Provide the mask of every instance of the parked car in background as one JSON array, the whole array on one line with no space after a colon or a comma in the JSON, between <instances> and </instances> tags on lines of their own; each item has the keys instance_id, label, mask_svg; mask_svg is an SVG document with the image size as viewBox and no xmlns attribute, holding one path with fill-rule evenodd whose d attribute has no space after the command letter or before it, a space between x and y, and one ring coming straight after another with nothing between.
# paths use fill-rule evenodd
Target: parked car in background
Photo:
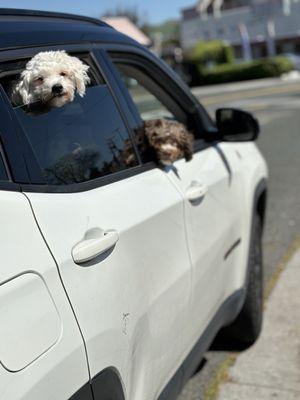
<instances>
[{"instance_id":1,"label":"parked car in background","mask_svg":"<svg viewBox=\"0 0 300 400\"><path fill-rule=\"evenodd\" d=\"M98 20L73 15L19 10L0 10L0 139L0 231L2 260L0 274L0 384L1 400L158 400L174 399L222 327L226 336L245 347L253 344L260 332L262 320L262 273L261 240L266 205L267 167L254 142L259 132L258 122L246 112L229 108L218 109L215 122L172 70L145 48ZM91 82L84 97L78 96L70 103L37 115L28 112L21 106L13 106L10 97L10 88L31 58L38 52L62 49L88 63ZM162 168L140 151L136 142L136 133L148 118L172 118L184 123L195 136L194 154L190 163L181 158L171 166ZM125 162L125 150L131 161Z\"/></svg>"}]
</instances>

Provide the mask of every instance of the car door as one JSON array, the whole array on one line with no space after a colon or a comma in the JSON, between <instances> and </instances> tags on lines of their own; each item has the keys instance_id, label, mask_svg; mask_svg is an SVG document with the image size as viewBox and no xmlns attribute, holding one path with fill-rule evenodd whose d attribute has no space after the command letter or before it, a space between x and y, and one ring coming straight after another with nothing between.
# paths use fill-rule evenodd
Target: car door
<instances>
[{"instance_id":1,"label":"car door","mask_svg":"<svg viewBox=\"0 0 300 400\"><path fill-rule=\"evenodd\" d=\"M189 163L182 159L176 161L172 167L166 167L163 172L181 195L184 202L186 229L191 260L193 266L192 279L193 293L189 313L189 318L192 322L186 327L184 338L188 347L199 338L200 334L211 320L228 291L234 273L229 264L234 265L234 260L227 253L234 243L239 243L240 239L239 235L240 229L237 208L234 204L234 195L236 191L236 182L232 182L232 176L230 166L224 153L218 144L210 144L201 139L201 132L205 128L196 121L191 121L196 105L187 108L188 99L184 90L172 88L174 84L173 78L159 68L148 56L131 52L111 50L110 55L121 78L120 85L125 85L128 90L127 95L136 108L133 112L137 115L136 122L137 130L144 120L159 118L175 119L191 127L195 136L195 149L193 158Z\"/></svg>"},{"instance_id":2,"label":"car door","mask_svg":"<svg viewBox=\"0 0 300 400\"><path fill-rule=\"evenodd\" d=\"M92 58L87 52L80 55L89 65L94 74L94 80L83 98L76 96L73 102L40 115L29 115L21 108L14 108L14 115L30 149L27 155L32 184L21 186L30 203L39 227L58 265L60 275L80 326L85 343L92 378L107 367L117 371L126 389L126 395L129 400L154 399L183 358L182 328L185 324L190 292L191 268L186 241L182 197L163 172L152 164L141 165L131 139L121 102L115 100L118 93L109 71L102 62L100 53ZM95 396L99 395L95 387Z\"/></svg>"},{"instance_id":3,"label":"car door","mask_svg":"<svg viewBox=\"0 0 300 400\"><path fill-rule=\"evenodd\" d=\"M241 229L239 218L239 205L235 206L234 197L234 186L231 182L231 172L229 166L223 157L225 157L218 145L205 147L201 150L195 151L193 158L189 164L180 159L174 163L174 169L168 170L168 176L184 196L188 240L193 267L193 290L191 312L195 322L195 339L199 331L203 331L212 319L221 304L229 294L227 290L231 287L236 263L236 251L232 254L233 250L237 249L241 241L240 233Z\"/></svg>"},{"instance_id":4,"label":"car door","mask_svg":"<svg viewBox=\"0 0 300 400\"><path fill-rule=\"evenodd\" d=\"M18 140L13 129L11 116L7 110L3 91L0 85L0 110L1 132L0 159L0 241L1 257L0 280L0 396L2 400L37 400L70 399L83 385L87 400L93 399L89 386L89 374L83 339L60 278L56 264L46 244L37 224L29 202L17 183L13 182L20 171L24 178L25 165L18 147Z\"/></svg>"}]
</instances>

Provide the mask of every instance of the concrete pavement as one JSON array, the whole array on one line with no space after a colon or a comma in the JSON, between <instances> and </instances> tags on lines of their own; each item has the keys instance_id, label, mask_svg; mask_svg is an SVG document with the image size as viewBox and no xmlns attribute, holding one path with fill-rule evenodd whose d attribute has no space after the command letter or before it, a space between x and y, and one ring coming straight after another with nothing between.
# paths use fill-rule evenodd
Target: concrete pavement
<instances>
[{"instance_id":1,"label":"concrete pavement","mask_svg":"<svg viewBox=\"0 0 300 400\"><path fill-rule=\"evenodd\" d=\"M300 298L299 294L300 272L300 249L287 265L269 299L265 309L264 326L261 337L253 347L238 356L236 362L228 371L228 379L221 386L217 400L272 400L276 399L287 400L300 400Z\"/></svg>"}]
</instances>

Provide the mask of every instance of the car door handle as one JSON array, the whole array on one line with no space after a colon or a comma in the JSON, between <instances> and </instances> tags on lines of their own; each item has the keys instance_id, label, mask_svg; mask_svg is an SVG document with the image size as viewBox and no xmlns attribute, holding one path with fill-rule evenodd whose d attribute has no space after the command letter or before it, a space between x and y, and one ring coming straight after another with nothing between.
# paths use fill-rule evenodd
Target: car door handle
<instances>
[{"instance_id":1,"label":"car door handle","mask_svg":"<svg viewBox=\"0 0 300 400\"><path fill-rule=\"evenodd\" d=\"M199 201L199 200L203 199L206 194L207 190L207 186L203 185L198 182L193 181L189 187L186 192L186 198L191 202Z\"/></svg>"},{"instance_id":2,"label":"car door handle","mask_svg":"<svg viewBox=\"0 0 300 400\"><path fill-rule=\"evenodd\" d=\"M79 264L84 263L90 261L95 258L102 254L111 248L116 244L119 239L119 235L117 231L111 230L112 231L107 231L103 233L101 237L91 238L87 238L83 240L74 246L72 250L72 256L75 263Z\"/></svg>"}]
</instances>

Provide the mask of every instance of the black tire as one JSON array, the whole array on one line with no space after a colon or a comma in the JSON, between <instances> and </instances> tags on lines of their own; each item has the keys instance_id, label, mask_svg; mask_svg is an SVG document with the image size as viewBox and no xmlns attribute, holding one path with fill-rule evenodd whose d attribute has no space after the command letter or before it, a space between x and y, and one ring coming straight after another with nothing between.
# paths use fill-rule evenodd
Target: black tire
<instances>
[{"instance_id":1,"label":"black tire","mask_svg":"<svg viewBox=\"0 0 300 400\"><path fill-rule=\"evenodd\" d=\"M263 316L263 268L262 245L262 225L260 215L254 215L253 228L251 237L248 273L246 288L246 296L244 304L239 314L232 324L222 330L222 337L229 342L231 347L240 350L248 348L256 341L260 334L262 326Z\"/></svg>"}]
</instances>

